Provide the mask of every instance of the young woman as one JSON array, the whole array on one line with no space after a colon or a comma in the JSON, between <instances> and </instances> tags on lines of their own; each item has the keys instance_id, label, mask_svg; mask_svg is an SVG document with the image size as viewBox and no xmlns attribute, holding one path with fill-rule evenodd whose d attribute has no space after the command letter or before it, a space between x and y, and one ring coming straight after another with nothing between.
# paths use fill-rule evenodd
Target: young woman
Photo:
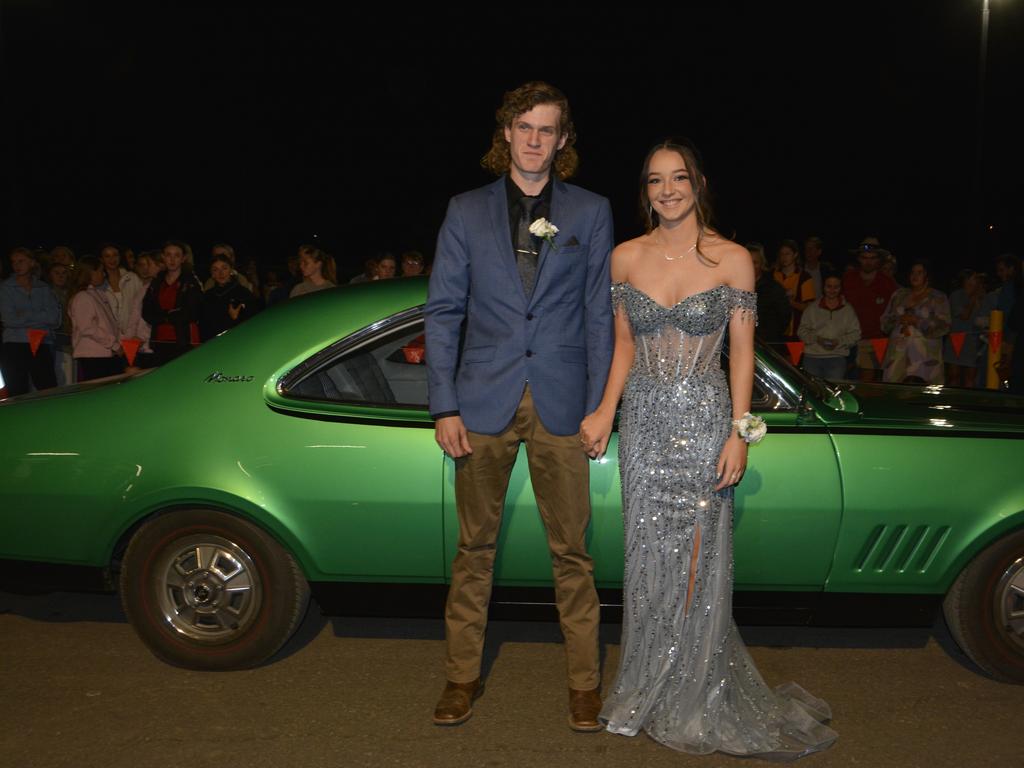
<instances>
[{"instance_id":1,"label":"young woman","mask_svg":"<svg viewBox=\"0 0 1024 768\"><path fill-rule=\"evenodd\" d=\"M175 241L170 241L165 244L162 252L165 268L153 279L148 288L142 305L142 317L152 328L151 340L155 364L162 365L183 354L200 342L198 325L201 309L202 286L193 272L191 262L186 260L186 245Z\"/></svg>"},{"instance_id":2,"label":"young woman","mask_svg":"<svg viewBox=\"0 0 1024 768\"><path fill-rule=\"evenodd\" d=\"M755 275L748 251L711 228L706 182L693 147L673 140L652 148L643 165L640 202L648 220L648 233L618 246L612 256L616 348L601 405L580 425L582 446L594 457L605 451L620 397L619 455L626 534L623 631L619 671L600 715L609 731L630 736L643 730L658 741L680 751L794 758L829 746L837 735L821 723L830 717L828 706L793 684L772 691L758 673L731 619L731 544L733 490L747 467L747 440L755 439L741 421L750 407L754 368ZM720 349L727 328L730 340L728 379L720 367Z\"/></svg>"},{"instance_id":3,"label":"young woman","mask_svg":"<svg viewBox=\"0 0 1024 768\"><path fill-rule=\"evenodd\" d=\"M303 280L290 291L289 297L292 298L322 290L335 287L335 267L333 258L314 246L304 245L299 248L299 267Z\"/></svg>"},{"instance_id":4,"label":"young woman","mask_svg":"<svg viewBox=\"0 0 1024 768\"><path fill-rule=\"evenodd\" d=\"M791 308L790 320L785 331L787 337L794 337L799 326L802 313L815 299L815 294L813 278L800 267L799 260L799 247L795 240L784 240L778 250L773 275L774 279L784 288Z\"/></svg>"},{"instance_id":5,"label":"young woman","mask_svg":"<svg viewBox=\"0 0 1024 768\"><path fill-rule=\"evenodd\" d=\"M104 280L101 285L104 299L109 303L117 321L119 334L123 337L128 337L134 308L143 291L142 282L136 274L123 267L121 251L116 245L106 244L101 248L99 257L104 274Z\"/></svg>"},{"instance_id":6,"label":"young woman","mask_svg":"<svg viewBox=\"0 0 1024 768\"><path fill-rule=\"evenodd\" d=\"M72 332L72 354L78 368L78 382L120 374L124 369L118 324L113 311L101 289L106 277L105 265L94 256L84 256L79 261L73 280L68 310Z\"/></svg>"}]
</instances>

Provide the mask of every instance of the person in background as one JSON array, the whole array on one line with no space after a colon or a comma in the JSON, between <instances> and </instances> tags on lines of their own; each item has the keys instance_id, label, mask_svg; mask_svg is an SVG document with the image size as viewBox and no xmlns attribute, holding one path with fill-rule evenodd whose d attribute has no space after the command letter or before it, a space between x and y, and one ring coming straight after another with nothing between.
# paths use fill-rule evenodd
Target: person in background
<instances>
[{"instance_id":1,"label":"person in background","mask_svg":"<svg viewBox=\"0 0 1024 768\"><path fill-rule=\"evenodd\" d=\"M888 255L888 251L880 247L878 237L865 237L855 251L859 268L847 271L843 278L843 293L845 300L853 306L860 324L862 337L858 344L856 362L861 381L878 381L882 365L876 354L871 340L884 337L879 321L891 297L898 287L893 279L880 271L880 263L883 256Z\"/></svg>"},{"instance_id":2,"label":"person in background","mask_svg":"<svg viewBox=\"0 0 1024 768\"><path fill-rule=\"evenodd\" d=\"M286 270L287 278L277 287L273 289L268 293L266 303L268 307L281 301L287 300L290 296L291 292L303 279L300 268L300 254L297 252L288 257L286 264Z\"/></svg>"},{"instance_id":3,"label":"person in background","mask_svg":"<svg viewBox=\"0 0 1024 768\"><path fill-rule=\"evenodd\" d=\"M1009 360L1006 366L1010 394L1024 395L1024 350L1018 350L1017 354L1013 354L1012 344L1024 344L1024 309L1019 303L1012 313L1007 327L1008 331L1007 336L1012 339L1011 346L1007 353Z\"/></svg>"},{"instance_id":4,"label":"person in background","mask_svg":"<svg viewBox=\"0 0 1024 768\"><path fill-rule=\"evenodd\" d=\"M261 298L265 304L269 305L270 298L283 284L281 278L281 274L284 270L273 265L264 272L262 284Z\"/></svg>"},{"instance_id":5,"label":"person in background","mask_svg":"<svg viewBox=\"0 0 1024 768\"><path fill-rule=\"evenodd\" d=\"M121 266L121 251L117 246L109 243L102 246L99 252L99 259L104 272L104 279L101 284L102 296L109 304L117 321L119 338L128 336L128 328L131 322L131 316L143 290L142 280L134 273Z\"/></svg>"},{"instance_id":6,"label":"person in background","mask_svg":"<svg viewBox=\"0 0 1024 768\"><path fill-rule=\"evenodd\" d=\"M948 385L972 388L977 385L977 371L983 346L980 342L981 334L988 328L990 311L995 305L995 296L986 294L985 287L986 275L968 269L962 271L957 279L958 287L950 294L951 327L950 336L944 341L945 380ZM951 340L952 333L964 332L962 347L957 355Z\"/></svg>"},{"instance_id":7,"label":"person in background","mask_svg":"<svg viewBox=\"0 0 1024 768\"><path fill-rule=\"evenodd\" d=\"M418 251L413 250L402 253L401 260L401 277L407 277L419 276L424 274L424 256Z\"/></svg>"},{"instance_id":8,"label":"person in background","mask_svg":"<svg viewBox=\"0 0 1024 768\"><path fill-rule=\"evenodd\" d=\"M156 366L155 356L150 342L151 332L151 326L142 318L142 308L144 300L152 281L164 268L162 253L158 251L143 251L136 259L135 270L140 279L142 286L142 290L133 306L128 328L127 338L138 338L141 343L137 351L133 365L128 366L127 370L152 368Z\"/></svg>"},{"instance_id":9,"label":"person in background","mask_svg":"<svg viewBox=\"0 0 1024 768\"><path fill-rule=\"evenodd\" d=\"M303 245L298 249L299 261L299 267L303 280L290 291L290 299L318 291L335 287L335 266L333 258L315 246L309 245Z\"/></svg>"},{"instance_id":10,"label":"person in background","mask_svg":"<svg viewBox=\"0 0 1024 768\"><path fill-rule=\"evenodd\" d=\"M62 324L55 334L55 339L53 348L56 378L58 387L74 381L71 368L71 329L66 310L70 295L70 268L63 263L51 262L47 272L47 280L55 294L62 309Z\"/></svg>"},{"instance_id":11,"label":"person in background","mask_svg":"<svg viewBox=\"0 0 1024 768\"><path fill-rule=\"evenodd\" d=\"M248 283L248 289L255 295L261 295L262 289L259 266L255 259L250 258L246 261L243 269L241 270L244 274L238 274L239 279L244 276Z\"/></svg>"},{"instance_id":12,"label":"person in background","mask_svg":"<svg viewBox=\"0 0 1024 768\"><path fill-rule=\"evenodd\" d=\"M61 326L61 306L52 288L36 276L39 266L35 256L29 248L17 247L10 252L12 275L0 284L0 324L3 328L2 373L10 397L28 392L33 385L37 391L57 386L53 349L54 331ZM46 332L36 351L32 353L29 333L30 329Z\"/></svg>"},{"instance_id":13,"label":"person in background","mask_svg":"<svg viewBox=\"0 0 1024 768\"><path fill-rule=\"evenodd\" d=\"M162 251L165 267L151 282L144 297L142 308L142 317L152 328L151 342L154 352L153 362L157 365L162 365L180 356L199 343L199 331L198 322L201 314L202 286L193 271L191 262L186 260L186 246L178 241L167 241Z\"/></svg>"},{"instance_id":14,"label":"person in background","mask_svg":"<svg viewBox=\"0 0 1024 768\"><path fill-rule=\"evenodd\" d=\"M75 264L75 259L73 251L66 246L57 246L50 250L49 257L50 264L61 264L69 268L69 278Z\"/></svg>"},{"instance_id":15,"label":"person in background","mask_svg":"<svg viewBox=\"0 0 1024 768\"><path fill-rule=\"evenodd\" d=\"M122 258L125 268L130 271L134 272L135 256L134 250L131 248L125 248L122 252Z\"/></svg>"},{"instance_id":16,"label":"person in background","mask_svg":"<svg viewBox=\"0 0 1024 768\"><path fill-rule=\"evenodd\" d=\"M757 242L750 242L745 246L751 255L755 272L758 322L755 332L759 339L778 348L785 338L785 329L791 314L791 309L784 289L775 279L768 269L764 246Z\"/></svg>"},{"instance_id":17,"label":"person in background","mask_svg":"<svg viewBox=\"0 0 1024 768\"><path fill-rule=\"evenodd\" d=\"M59 263L51 263L47 271L46 279L62 307L66 307L69 297L69 288L70 270L66 265Z\"/></svg>"},{"instance_id":18,"label":"person in background","mask_svg":"<svg viewBox=\"0 0 1024 768\"><path fill-rule=\"evenodd\" d=\"M898 288L903 286L899 283L898 272L898 262L891 252L886 251L882 255L880 268L880 272L889 277Z\"/></svg>"},{"instance_id":19,"label":"person in background","mask_svg":"<svg viewBox=\"0 0 1024 768\"><path fill-rule=\"evenodd\" d=\"M368 282L376 279L377 262L377 258L370 258L365 260L363 266L363 272L350 279L349 284L356 284L364 282Z\"/></svg>"},{"instance_id":20,"label":"person in background","mask_svg":"<svg viewBox=\"0 0 1024 768\"><path fill-rule=\"evenodd\" d=\"M147 285L164 267L162 252L158 250L148 250L140 253L136 259L133 271L137 274L144 285Z\"/></svg>"},{"instance_id":21,"label":"person in background","mask_svg":"<svg viewBox=\"0 0 1024 768\"><path fill-rule=\"evenodd\" d=\"M219 258L226 259L231 268L235 280L243 287L253 293L253 284L247 277L237 271L235 250L231 245L224 243L215 244L211 249L211 259L215 259ZM214 279L211 272L211 277L207 279L203 286L205 291L210 290L214 284Z\"/></svg>"},{"instance_id":22,"label":"person in background","mask_svg":"<svg viewBox=\"0 0 1024 768\"><path fill-rule=\"evenodd\" d=\"M794 338L799 325L801 313L815 298L814 285L812 277L802 270L798 258L799 249L795 240L784 240L778 249L776 262L774 267L773 278L784 288L791 310L785 331L785 337Z\"/></svg>"},{"instance_id":23,"label":"person in background","mask_svg":"<svg viewBox=\"0 0 1024 768\"><path fill-rule=\"evenodd\" d=\"M379 280L392 279L396 277L397 265L395 258L391 253L384 253L378 257L374 280Z\"/></svg>"},{"instance_id":24,"label":"person in background","mask_svg":"<svg viewBox=\"0 0 1024 768\"><path fill-rule=\"evenodd\" d=\"M860 339L860 328L854 309L842 298L840 277L829 273L823 281L823 298L807 307L802 315L798 335L805 345L802 366L809 373L833 381L845 378L848 354Z\"/></svg>"},{"instance_id":25,"label":"person in background","mask_svg":"<svg viewBox=\"0 0 1024 768\"><path fill-rule=\"evenodd\" d=\"M1015 325L1013 324L1014 316L1024 302L1024 285L1020 259L1012 253L1005 253L996 258L995 269L1000 285L993 293L994 304L992 308L1002 312L1004 328L1003 343L1000 355L1000 377L1004 379L1008 376L1012 363L1013 351L1016 341Z\"/></svg>"},{"instance_id":26,"label":"person in background","mask_svg":"<svg viewBox=\"0 0 1024 768\"><path fill-rule=\"evenodd\" d=\"M930 286L929 265L925 259L912 260L909 276L909 288L900 288L892 296L880 322L881 331L890 334L883 367L883 381L893 383L912 383L941 384L945 381L942 360L942 337L950 331L951 322L949 302L945 294Z\"/></svg>"},{"instance_id":27,"label":"person in background","mask_svg":"<svg viewBox=\"0 0 1024 768\"><path fill-rule=\"evenodd\" d=\"M200 327L202 341L206 341L242 322L260 309L260 300L241 284L233 267L225 255L215 255L211 263L211 278L214 284L203 293Z\"/></svg>"},{"instance_id":28,"label":"person in background","mask_svg":"<svg viewBox=\"0 0 1024 768\"><path fill-rule=\"evenodd\" d=\"M84 256L79 261L72 285L68 311L72 333L72 344L73 356L77 366L77 380L81 382L120 374L124 369L118 321L106 295L104 285L108 272L109 259L98 259L93 256Z\"/></svg>"},{"instance_id":29,"label":"person in background","mask_svg":"<svg viewBox=\"0 0 1024 768\"><path fill-rule=\"evenodd\" d=\"M823 297L823 282L826 275L835 272L834 265L821 261L823 254L823 241L820 237L813 235L806 238L804 244L804 254L803 269L812 279L814 286L814 295L818 298Z\"/></svg>"}]
</instances>

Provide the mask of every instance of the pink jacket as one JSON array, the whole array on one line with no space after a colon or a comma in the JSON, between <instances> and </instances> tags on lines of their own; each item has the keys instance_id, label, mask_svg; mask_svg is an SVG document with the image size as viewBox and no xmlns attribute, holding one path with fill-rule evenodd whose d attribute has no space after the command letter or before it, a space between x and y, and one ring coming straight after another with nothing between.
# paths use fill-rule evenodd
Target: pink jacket
<instances>
[{"instance_id":1,"label":"pink jacket","mask_svg":"<svg viewBox=\"0 0 1024 768\"><path fill-rule=\"evenodd\" d=\"M110 305L92 285L83 291L78 292L71 300L69 310L72 328L72 339L73 357L78 358L110 358L120 346L117 323Z\"/></svg>"}]
</instances>

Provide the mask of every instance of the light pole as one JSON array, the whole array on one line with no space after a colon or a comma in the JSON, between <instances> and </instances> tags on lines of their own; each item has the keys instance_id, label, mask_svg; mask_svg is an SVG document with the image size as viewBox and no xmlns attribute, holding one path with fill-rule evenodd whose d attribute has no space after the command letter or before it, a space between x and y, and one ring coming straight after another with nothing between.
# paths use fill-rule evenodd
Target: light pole
<instances>
[{"instance_id":1,"label":"light pole","mask_svg":"<svg viewBox=\"0 0 1024 768\"><path fill-rule=\"evenodd\" d=\"M971 252L976 263L978 259L978 247L983 226L983 215L985 208L982 198L983 194L984 130L984 108L987 44L989 19L989 0L982 0L981 35L978 72L976 124L976 151L972 206L973 214L971 224Z\"/></svg>"}]
</instances>

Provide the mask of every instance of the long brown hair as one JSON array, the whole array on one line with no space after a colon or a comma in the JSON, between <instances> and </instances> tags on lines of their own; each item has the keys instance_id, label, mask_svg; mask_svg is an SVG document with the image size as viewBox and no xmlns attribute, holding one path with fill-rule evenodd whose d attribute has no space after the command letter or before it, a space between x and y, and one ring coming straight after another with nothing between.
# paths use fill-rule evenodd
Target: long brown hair
<instances>
[{"instance_id":1,"label":"long brown hair","mask_svg":"<svg viewBox=\"0 0 1024 768\"><path fill-rule=\"evenodd\" d=\"M70 311L71 305L75 296L89 287L94 271L103 271L103 265L98 257L91 255L84 255L77 262L76 267L71 273L69 279L67 300L64 309L68 327L71 327Z\"/></svg>"},{"instance_id":2,"label":"long brown hair","mask_svg":"<svg viewBox=\"0 0 1024 768\"><path fill-rule=\"evenodd\" d=\"M504 94L503 102L495 114L497 124L493 135L491 148L481 160L481 166L499 176L507 172L511 161L509 146L505 136L505 129L510 128L515 118L540 105L550 104L560 108L559 136L566 139L562 148L556 152L552 168L559 179L564 180L574 175L579 165L579 156L575 149L576 131L572 121L568 99L558 88L542 81L532 81Z\"/></svg>"},{"instance_id":3,"label":"long brown hair","mask_svg":"<svg viewBox=\"0 0 1024 768\"><path fill-rule=\"evenodd\" d=\"M300 257L304 254L309 256L317 262L321 264L321 273L324 278L332 283L337 283L335 263L334 258L315 246L309 245L303 245L298 248L298 253Z\"/></svg>"},{"instance_id":4,"label":"long brown hair","mask_svg":"<svg viewBox=\"0 0 1024 768\"><path fill-rule=\"evenodd\" d=\"M648 180L651 160L658 151L664 150L677 153L683 160L692 187L698 226L698 235L696 252L699 259L708 266L717 266L718 262L711 259L701 250L701 244L706 233L717 234L713 224L713 213L710 202L710 196L699 153L689 140L680 138L668 138L652 147L645 157L640 177L640 193L639 200L641 216L648 234L659 224L657 214L653 210L648 193Z\"/></svg>"}]
</instances>

